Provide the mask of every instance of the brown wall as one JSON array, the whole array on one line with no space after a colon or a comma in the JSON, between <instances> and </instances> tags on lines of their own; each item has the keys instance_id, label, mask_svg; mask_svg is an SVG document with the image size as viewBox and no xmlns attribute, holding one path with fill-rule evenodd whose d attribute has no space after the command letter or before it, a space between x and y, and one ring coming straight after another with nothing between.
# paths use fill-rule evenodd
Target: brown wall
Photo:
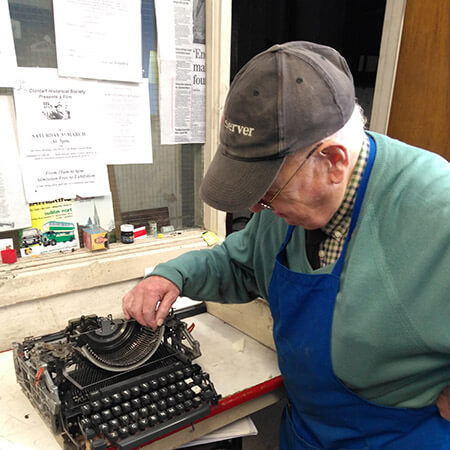
<instances>
[{"instance_id":1,"label":"brown wall","mask_svg":"<svg viewBox=\"0 0 450 450\"><path fill-rule=\"evenodd\" d=\"M434 151L450 160L450 141L449 137L450 121L450 101L449 76L450 54L450 0L408 0L407 3L395 85L387 135L414 145Z\"/></svg>"}]
</instances>

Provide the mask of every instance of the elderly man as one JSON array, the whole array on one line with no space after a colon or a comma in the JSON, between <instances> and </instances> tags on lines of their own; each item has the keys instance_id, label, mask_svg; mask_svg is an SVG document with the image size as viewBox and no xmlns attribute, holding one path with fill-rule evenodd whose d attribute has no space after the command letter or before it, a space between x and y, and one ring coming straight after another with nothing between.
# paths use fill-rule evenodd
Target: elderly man
<instances>
[{"instance_id":1,"label":"elderly man","mask_svg":"<svg viewBox=\"0 0 450 450\"><path fill-rule=\"evenodd\" d=\"M202 184L200 195L209 205L228 212L248 208L255 213L244 230L231 234L221 245L205 251L192 252L161 265L123 298L124 314L152 327L160 325L179 292L194 298L223 302L247 302L260 295L268 300L274 320L274 338L289 402L281 422L280 449L450 449L450 423L443 418L448 412L447 386L450 379L450 289L450 174L448 162L434 154L375 133L366 133L360 108L356 105L353 81L345 60L331 48L307 42L294 42L274 46L253 58L243 67L231 85L224 111L220 145Z\"/></svg>"}]
</instances>

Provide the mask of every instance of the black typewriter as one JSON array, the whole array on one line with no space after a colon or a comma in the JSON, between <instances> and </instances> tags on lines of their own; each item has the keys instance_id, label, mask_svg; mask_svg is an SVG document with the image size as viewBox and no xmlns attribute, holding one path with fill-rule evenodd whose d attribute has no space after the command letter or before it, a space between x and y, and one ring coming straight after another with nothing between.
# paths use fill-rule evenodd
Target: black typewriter
<instances>
[{"instance_id":1,"label":"black typewriter","mask_svg":"<svg viewBox=\"0 0 450 450\"><path fill-rule=\"evenodd\" d=\"M216 392L208 374L197 364L191 362L201 354L198 341L194 340L179 314L171 312L162 327L155 330L142 326L134 320L115 319L111 317L85 316L70 321L64 330L43 336L26 338L23 343L13 343L15 369L17 380L26 395L55 434L61 434L66 449L104 449L111 447L122 449L132 449L208 415L212 405L217 403L220 397Z\"/></svg>"}]
</instances>

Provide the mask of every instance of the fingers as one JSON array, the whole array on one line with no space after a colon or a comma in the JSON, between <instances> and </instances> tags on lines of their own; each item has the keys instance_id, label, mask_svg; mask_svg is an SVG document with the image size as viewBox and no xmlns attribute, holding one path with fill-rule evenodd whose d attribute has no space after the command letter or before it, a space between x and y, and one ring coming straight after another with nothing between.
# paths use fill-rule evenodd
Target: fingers
<instances>
[{"instance_id":1,"label":"fingers","mask_svg":"<svg viewBox=\"0 0 450 450\"><path fill-rule=\"evenodd\" d=\"M442 417L447 420L450 421L450 404L448 394L449 387L447 386L440 394L436 403L437 406Z\"/></svg>"},{"instance_id":2,"label":"fingers","mask_svg":"<svg viewBox=\"0 0 450 450\"><path fill-rule=\"evenodd\" d=\"M127 319L133 318L143 325L148 326L154 329L161 325L169 312L171 307L179 295L180 292L177 286L165 278L157 276L150 276L139 283L129 292L123 297L123 311Z\"/></svg>"}]
</instances>

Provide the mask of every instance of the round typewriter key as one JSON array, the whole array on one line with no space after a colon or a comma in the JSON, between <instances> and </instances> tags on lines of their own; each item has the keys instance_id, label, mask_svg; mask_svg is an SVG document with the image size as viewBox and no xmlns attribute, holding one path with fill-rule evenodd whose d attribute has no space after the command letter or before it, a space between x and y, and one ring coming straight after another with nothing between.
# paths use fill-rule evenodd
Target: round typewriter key
<instances>
[{"instance_id":1,"label":"round typewriter key","mask_svg":"<svg viewBox=\"0 0 450 450\"><path fill-rule=\"evenodd\" d=\"M149 426L149 422L147 418L142 418L138 420L138 425L141 430L143 430L147 427Z\"/></svg>"},{"instance_id":2,"label":"round typewriter key","mask_svg":"<svg viewBox=\"0 0 450 450\"><path fill-rule=\"evenodd\" d=\"M102 422L102 418L101 418L100 414L96 413L97 414L93 414L90 419L91 419L92 424L96 425Z\"/></svg>"},{"instance_id":3,"label":"round typewriter key","mask_svg":"<svg viewBox=\"0 0 450 450\"><path fill-rule=\"evenodd\" d=\"M174 393L178 392L177 388L175 384L172 384L168 386L168 390L170 394L176 394Z\"/></svg>"},{"instance_id":4,"label":"round typewriter key","mask_svg":"<svg viewBox=\"0 0 450 450\"><path fill-rule=\"evenodd\" d=\"M164 386L167 385L168 381L166 377L164 376L162 376L158 378L158 382L160 386Z\"/></svg>"},{"instance_id":5,"label":"round typewriter key","mask_svg":"<svg viewBox=\"0 0 450 450\"><path fill-rule=\"evenodd\" d=\"M139 430L138 425L137 423L133 423L129 425L128 428L130 434L134 434Z\"/></svg>"},{"instance_id":6,"label":"round typewriter key","mask_svg":"<svg viewBox=\"0 0 450 450\"><path fill-rule=\"evenodd\" d=\"M183 403L180 403L175 406L176 413L179 414L183 413L185 408L184 407Z\"/></svg>"},{"instance_id":7,"label":"round typewriter key","mask_svg":"<svg viewBox=\"0 0 450 450\"><path fill-rule=\"evenodd\" d=\"M125 413L127 413L132 410L132 408L131 403L127 401L127 402L122 403L122 411Z\"/></svg>"},{"instance_id":8,"label":"round typewriter key","mask_svg":"<svg viewBox=\"0 0 450 450\"><path fill-rule=\"evenodd\" d=\"M184 375L183 370L178 370L175 372L175 376L177 380L180 380L184 378Z\"/></svg>"},{"instance_id":9,"label":"round typewriter key","mask_svg":"<svg viewBox=\"0 0 450 450\"><path fill-rule=\"evenodd\" d=\"M111 413L112 411L113 416L118 417L122 414L122 409L120 405L116 405L111 408Z\"/></svg>"},{"instance_id":10,"label":"round typewriter key","mask_svg":"<svg viewBox=\"0 0 450 450\"><path fill-rule=\"evenodd\" d=\"M144 394L146 395L141 396L141 400L142 404L147 405L150 403L151 403L151 399L149 394Z\"/></svg>"},{"instance_id":11,"label":"round typewriter key","mask_svg":"<svg viewBox=\"0 0 450 450\"><path fill-rule=\"evenodd\" d=\"M112 431L108 433L107 434L106 436L110 442L116 442L118 440L119 436L118 432L116 431Z\"/></svg>"},{"instance_id":12,"label":"round typewriter key","mask_svg":"<svg viewBox=\"0 0 450 450\"><path fill-rule=\"evenodd\" d=\"M177 403L183 402L184 401L184 397L183 393L179 392L175 395L175 399Z\"/></svg>"},{"instance_id":13,"label":"round typewriter key","mask_svg":"<svg viewBox=\"0 0 450 450\"><path fill-rule=\"evenodd\" d=\"M96 400L96 401L91 402L91 407L92 411L97 412L101 410L102 409L102 405L101 405L100 401Z\"/></svg>"},{"instance_id":14,"label":"round typewriter key","mask_svg":"<svg viewBox=\"0 0 450 450\"><path fill-rule=\"evenodd\" d=\"M161 398L164 398L168 396L169 394L168 388L164 387L158 390L159 393Z\"/></svg>"},{"instance_id":15,"label":"round typewriter key","mask_svg":"<svg viewBox=\"0 0 450 450\"><path fill-rule=\"evenodd\" d=\"M202 374L195 374L193 377L194 382L197 384L201 384L203 379L201 375Z\"/></svg>"},{"instance_id":16,"label":"round typewriter key","mask_svg":"<svg viewBox=\"0 0 450 450\"><path fill-rule=\"evenodd\" d=\"M186 400L184 403L185 409L188 410L192 409L193 407L194 406L192 401L190 400Z\"/></svg>"},{"instance_id":17,"label":"round typewriter key","mask_svg":"<svg viewBox=\"0 0 450 450\"><path fill-rule=\"evenodd\" d=\"M80 410L82 414L87 416L88 415L91 413L91 406L89 404L85 404L80 407Z\"/></svg>"},{"instance_id":18,"label":"round typewriter key","mask_svg":"<svg viewBox=\"0 0 450 450\"><path fill-rule=\"evenodd\" d=\"M183 381L178 381L176 384L177 389L178 391L182 391L186 389L187 387L186 383Z\"/></svg>"},{"instance_id":19,"label":"round typewriter key","mask_svg":"<svg viewBox=\"0 0 450 450\"><path fill-rule=\"evenodd\" d=\"M128 437L128 428L124 426L124 427L119 428L118 433L119 434L120 438L124 438Z\"/></svg>"},{"instance_id":20,"label":"round typewriter key","mask_svg":"<svg viewBox=\"0 0 450 450\"><path fill-rule=\"evenodd\" d=\"M131 404L134 409L138 409L141 405L141 400L138 398L134 398L131 400Z\"/></svg>"},{"instance_id":21,"label":"round typewriter key","mask_svg":"<svg viewBox=\"0 0 450 450\"><path fill-rule=\"evenodd\" d=\"M174 373L169 373L167 376L168 383L174 383L176 381L176 377Z\"/></svg>"},{"instance_id":22,"label":"round typewriter key","mask_svg":"<svg viewBox=\"0 0 450 450\"><path fill-rule=\"evenodd\" d=\"M200 397L196 396L194 397L193 397L192 401L195 407L197 407L201 405L202 401Z\"/></svg>"},{"instance_id":23,"label":"round typewriter key","mask_svg":"<svg viewBox=\"0 0 450 450\"><path fill-rule=\"evenodd\" d=\"M176 415L176 411L174 407L173 406L168 408L167 408L166 412L168 417L171 418L175 416Z\"/></svg>"},{"instance_id":24,"label":"round typewriter key","mask_svg":"<svg viewBox=\"0 0 450 450\"><path fill-rule=\"evenodd\" d=\"M129 414L129 416L131 420L131 421L136 422L139 418L139 413L136 411L131 411Z\"/></svg>"},{"instance_id":25,"label":"round typewriter key","mask_svg":"<svg viewBox=\"0 0 450 450\"><path fill-rule=\"evenodd\" d=\"M113 414L112 414L111 410L107 409L101 412L101 415L104 421L107 421L112 419L113 418Z\"/></svg>"},{"instance_id":26,"label":"round typewriter key","mask_svg":"<svg viewBox=\"0 0 450 450\"><path fill-rule=\"evenodd\" d=\"M99 433L103 434L107 434L105 433L109 432L109 428L107 424L106 423L102 423L98 425L98 427Z\"/></svg>"},{"instance_id":27,"label":"round typewriter key","mask_svg":"<svg viewBox=\"0 0 450 450\"><path fill-rule=\"evenodd\" d=\"M155 425L159 422L158 415L154 414L149 417L149 425L151 426Z\"/></svg>"},{"instance_id":28,"label":"round typewriter key","mask_svg":"<svg viewBox=\"0 0 450 450\"><path fill-rule=\"evenodd\" d=\"M192 367L190 366L188 366L183 369L183 370L185 377L190 377L192 375L193 371Z\"/></svg>"},{"instance_id":29,"label":"round typewriter key","mask_svg":"<svg viewBox=\"0 0 450 450\"><path fill-rule=\"evenodd\" d=\"M167 408L167 404L165 400L160 400L157 402L157 406L160 411L165 410Z\"/></svg>"},{"instance_id":30,"label":"round typewriter key","mask_svg":"<svg viewBox=\"0 0 450 450\"><path fill-rule=\"evenodd\" d=\"M105 397L100 400L103 408L109 408L111 406L112 402L110 398L109 397Z\"/></svg>"},{"instance_id":31,"label":"round typewriter key","mask_svg":"<svg viewBox=\"0 0 450 450\"><path fill-rule=\"evenodd\" d=\"M149 392L150 388L151 388L151 384L145 382L140 384L140 389L142 394ZM152 389L156 389L158 386L158 384L156 380L151 380L154 381L156 383L156 387Z\"/></svg>"},{"instance_id":32,"label":"round typewriter key","mask_svg":"<svg viewBox=\"0 0 450 450\"><path fill-rule=\"evenodd\" d=\"M119 420L117 419L110 419L108 423L111 430L116 430L120 427Z\"/></svg>"},{"instance_id":33,"label":"round typewriter key","mask_svg":"<svg viewBox=\"0 0 450 450\"><path fill-rule=\"evenodd\" d=\"M202 399L206 401L212 401L215 396L214 392L210 389L208 389L201 393L201 395Z\"/></svg>"},{"instance_id":34,"label":"round typewriter key","mask_svg":"<svg viewBox=\"0 0 450 450\"><path fill-rule=\"evenodd\" d=\"M128 425L130 421L130 420L127 414L120 416L119 421L122 426Z\"/></svg>"},{"instance_id":35,"label":"round typewriter key","mask_svg":"<svg viewBox=\"0 0 450 450\"><path fill-rule=\"evenodd\" d=\"M150 380L148 383L145 384L148 384L149 388L151 388L153 390L158 389L159 385L158 381L155 379Z\"/></svg>"},{"instance_id":36,"label":"round typewriter key","mask_svg":"<svg viewBox=\"0 0 450 450\"><path fill-rule=\"evenodd\" d=\"M195 385L191 387L192 392L196 393L194 394L199 394L202 390L200 386L196 385Z\"/></svg>"},{"instance_id":37,"label":"round typewriter key","mask_svg":"<svg viewBox=\"0 0 450 450\"><path fill-rule=\"evenodd\" d=\"M121 392L122 401L123 400L129 400L131 398L131 394L130 390L126 389Z\"/></svg>"},{"instance_id":38,"label":"round typewriter key","mask_svg":"<svg viewBox=\"0 0 450 450\"><path fill-rule=\"evenodd\" d=\"M149 394L151 399L154 402L160 399L160 395L159 394L157 391L153 391Z\"/></svg>"},{"instance_id":39,"label":"round typewriter key","mask_svg":"<svg viewBox=\"0 0 450 450\"><path fill-rule=\"evenodd\" d=\"M141 408L140 408L138 412L140 417L143 418L147 417L149 414L148 408L147 407L143 407Z\"/></svg>"},{"instance_id":40,"label":"round typewriter key","mask_svg":"<svg viewBox=\"0 0 450 450\"><path fill-rule=\"evenodd\" d=\"M148 408L150 414L157 413L158 409L157 405L154 403L153 403L149 405Z\"/></svg>"},{"instance_id":41,"label":"round typewriter key","mask_svg":"<svg viewBox=\"0 0 450 450\"><path fill-rule=\"evenodd\" d=\"M160 411L158 411L158 419L162 422L168 419L168 416L166 411L164 410Z\"/></svg>"},{"instance_id":42,"label":"round typewriter key","mask_svg":"<svg viewBox=\"0 0 450 450\"><path fill-rule=\"evenodd\" d=\"M190 389L186 389L188 390L185 390L183 394L184 394L184 397L188 400L192 399L194 395L193 391Z\"/></svg>"},{"instance_id":43,"label":"round typewriter key","mask_svg":"<svg viewBox=\"0 0 450 450\"><path fill-rule=\"evenodd\" d=\"M112 393L111 399L114 404L118 404L120 403L122 399L120 393L114 393L113 395Z\"/></svg>"},{"instance_id":44,"label":"round typewriter key","mask_svg":"<svg viewBox=\"0 0 450 450\"><path fill-rule=\"evenodd\" d=\"M173 406L177 403L174 397L172 396L171 396L166 399L166 401L168 406Z\"/></svg>"},{"instance_id":45,"label":"round typewriter key","mask_svg":"<svg viewBox=\"0 0 450 450\"><path fill-rule=\"evenodd\" d=\"M139 387L138 386L134 386L130 388L131 394L134 397L136 397L140 395L141 391Z\"/></svg>"}]
</instances>

